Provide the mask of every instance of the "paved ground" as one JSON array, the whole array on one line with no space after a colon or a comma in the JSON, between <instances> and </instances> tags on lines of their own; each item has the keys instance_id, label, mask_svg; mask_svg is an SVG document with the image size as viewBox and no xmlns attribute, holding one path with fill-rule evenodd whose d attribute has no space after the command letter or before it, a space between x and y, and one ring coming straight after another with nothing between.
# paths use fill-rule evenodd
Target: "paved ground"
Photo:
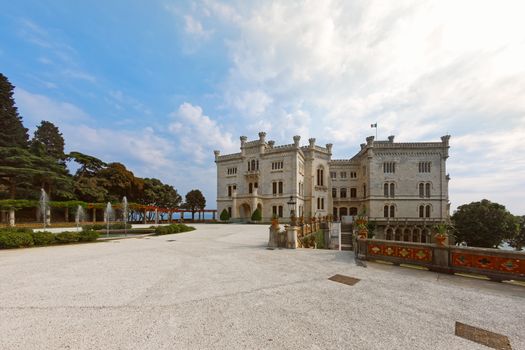
<instances>
[{"instance_id":1,"label":"paved ground","mask_svg":"<svg viewBox=\"0 0 525 350\"><path fill-rule=\"evenodd\" d=\"M265 250L268 229L264 226L218 225L196 225L199 230L184 234L79 245L0 251L0 349L261 349L487 349L475 343L454 336L454 323L458 321L507 335L514 349L525 349L525 287L475 280L371 263L365 268L355 266L351 253L315 250ZM355 286L349 286L327 280L333 274L342 274L362 279Z\"/></svg>"}]
</instances>

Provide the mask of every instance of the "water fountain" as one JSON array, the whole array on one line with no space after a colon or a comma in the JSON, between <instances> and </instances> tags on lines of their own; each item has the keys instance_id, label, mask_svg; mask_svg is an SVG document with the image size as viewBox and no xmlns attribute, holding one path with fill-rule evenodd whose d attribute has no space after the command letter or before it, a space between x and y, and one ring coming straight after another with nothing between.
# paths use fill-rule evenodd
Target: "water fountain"
<instances>
[{"instance_id":1,"label":"water fountain","mask_svg":"<svg viewBox=\"0 0 525 350\"><path fill-rule=\"evenodd\" d=\"M42 187L41 191L41 195L39 201L41 214L43 218L43 226L44 230L45 230L48 218L49 202L48 196L47 195L44 189Z\"/></svg>"},{"instance_id":2,"label":"water fountain","mask_svg":"<svg viewBox=\"0 0 525 350\"><path fill-rule=\"evenodd\" d=\"M79 232L79 229L80 223L84 221L85 219L85 213L83 207L80 205L78 205L75 217L77 232Z\"/></svg>"},{"instance_id":3,"label":"water fountain","mask_svg":"<svg viewBox=\"0 0 525 350\"><path fill-rule=\"evenodd\" d=\"M128 205L127 198L125 195L122 200L122 211L124 227L125 235L127 238L127 229L128 211Z\"/></svg>"},{"instance_id":4,"label":"water fountain","mask_svg":"<svg viewBox=\"0 0 525 350\"><path fill-rule=\"evenodd\" d=\"M109 237L109 228L111 219L113 215L113 210L112 206L110 202L108 202L106 208L105 212L105 216L107 227L107 237Z\"/></svg>"}]
</instances>

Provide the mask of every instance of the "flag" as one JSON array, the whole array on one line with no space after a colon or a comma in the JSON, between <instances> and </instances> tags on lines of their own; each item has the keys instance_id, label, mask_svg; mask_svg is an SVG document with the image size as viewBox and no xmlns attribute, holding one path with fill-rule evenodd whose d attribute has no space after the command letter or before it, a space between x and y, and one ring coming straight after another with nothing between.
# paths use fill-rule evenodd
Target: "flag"
<instances>
[{"instance_id":1,"label":"flag","mask_svg":"<svg viewBox=\"0 0 525 350\"><path fill-rule=\"evenodd\" d=\"M372 129L373 128L377 128L377 123L372 124L370 125Z\"/></svg>"}]
</instances>

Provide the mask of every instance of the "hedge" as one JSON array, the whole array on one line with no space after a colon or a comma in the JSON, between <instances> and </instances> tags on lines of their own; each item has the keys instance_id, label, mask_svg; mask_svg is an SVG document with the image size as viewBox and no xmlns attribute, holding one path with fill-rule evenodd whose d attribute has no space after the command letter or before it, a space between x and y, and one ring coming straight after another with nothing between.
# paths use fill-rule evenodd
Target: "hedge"
<instances>
[{"instance_id":1,"label":"hedge","mask_svg":"<svg viewBox=\"0 0 525 350\"><path fill-rule=\"evenodd\" d=\"M0 230L0 248L7 249L12 248L16 248L29 247L34 245L33 237L30 231L21 229L15 230L7 229L3 229L5 230Z\"/></svg>"},{"instance_id":2,"label":"hedge","mask_svg":"<svg viewBox=\"0 0 525 350\"><path fill-rule=\"evenodd\" d=\"M94 225L89 224L91 225L86 225L82 226L82 230L84 231L101 230L106 230L107 228L107 224L92 224ZM132 225L128 223L125 224L120 222L121 223L114 223L109 225L109 229L112 230L116 230L131 229Z\"/></svg>"},{"instance_id":3,"label":"hedge","mask_svg":"<svg viewBox=\"0 0 525 350\"><path fill-rule=\"evenodd\" d=\"M220 220L222 221L226 221L230 220L230 217L229 212L225 209L223 209L220 215Z\"/></svg>"},{"instance_id":4,"label":"hedge","mask_svg":"<svg viewBox=\"0 0 525 350\"><path fill-rule=\"evenodd\" d=\"M155 235L162 235L178 233L192 231L196 229L192 226L188 226L184 224L171 224L173 225L163 226L159 226L155 228Z\"/></svg>"},{"instance_id":5,"label":"hedge","mask_svg":"<svg viewBox=\"0 0 525 350\"><path fill-rule=\"evenodd\" d=\"M53 233L49 232L32 232L32 236L34 243L34 245L41 246L50 245L55 243L55 236Z\"/></svg>"},{"instance_id":6,"label":"hedge","mask_svg":"<svg viewBox=\"0 0 525 350\"><path fill-rule=\"evenodd\" d=\"M57 244L64 244L78 242L91 242L97 240L99 233L94 230L77 232L64 232L56 234L56 235L50 232L41 231L35 232L29 229L20 229L9 228L5 229L0 229L0 249L21 248L35 246L45 246Z\"/></svg>"},{"instance_id":7,"label":"hedge","mask_svg":"<svg viewBox=\"0 0 525 350\"><path fill-rule=\"evenodd\" d=\"M56 234L55 238L57 243L69 243L78 242L80 238L80 234L76 232L62 232L57 234Z\"/></svg>"}]
</instances>

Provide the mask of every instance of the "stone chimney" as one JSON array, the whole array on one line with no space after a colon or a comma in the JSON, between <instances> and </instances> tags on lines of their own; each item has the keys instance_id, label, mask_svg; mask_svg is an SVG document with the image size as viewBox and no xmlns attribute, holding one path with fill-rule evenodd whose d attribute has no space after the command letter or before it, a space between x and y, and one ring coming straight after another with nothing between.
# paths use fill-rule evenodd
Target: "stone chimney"
<instances>
[{"instance_id":1,"label":"stone chimney","mask_svg":"<svg viewBox=\"0 0 525 350\"><path fill-rule=\"evenodd\" d=\"M214 150L215 160L216 161L217 161L220 155L220 151L218 150Z\"/></svg>"},{"instance_id":2,"label":"stone chimney","mask_svg":"<svg viewBox=\"0 0 525 350\"><path fill-rule=\"evenodd\" d=\"M259 141L262 143L266 142L265 141L266 136L266 132L260 132L258 133L259 139Z\"/></svg>"},{"instance_id":3,"label":"stone chimney","mask_svg":"<svg viewBox=\"0 0 525 350\"><path fill-rule=\"evenodd\" d=\"M329 143L327 145L326 143L326 148L329 153L330 153L331 155L332 151L333 144Z\"/></svg>"},{"instance_id":4,"label":"stone chimney","mask_svg":"<svg viewBox=\"0 0 525 350\"><path fill-rule=\"evenodd\" d=\"M294 146L297 148L299 148L299 144L301 137L299 135L295 135L294 137L293 135Z\"/></svg>"},{"instance_id":5,"label":"stone chimney","mask_svg":"<svg viewBox=\"0 0 525 350\"><path fill-rule=\"evenodd\" d=\"M394 141L395 136L394 135L390 135L389 137L388 135L388 141L391 143L395 142Z\"/></svg>"},{"instance_id":6,"label":"stone chimney","mask_svg":"<svg viewBox=\"0 0 525 350\"><path fill-rule=\"evenodd\" d=\"M314 148L315 146L316 139L314 138L309 138L309 146L310 148Z\"/></svg>"},{"instance_id":7,"label":"stone chimney","mask_svg":"<svg viewBox=\"0 0 525 350\"><path fill-rule=\"evenodd\" d=\"M273 149L275 142L274 140L270 140L269 142L268 140L268 145L271 149L272 147Z\"/></svg>"},{"instance_id":8,"label":"stone chimney","mask_svg":"<svg viewBox=\"0 0 525 350\"><path fill-rule=\"evenodd\" d=\"M369 147L373 147L374 140L374 136L370 136L366 138L367 146Z\"/></svg>"}]
</instances>

